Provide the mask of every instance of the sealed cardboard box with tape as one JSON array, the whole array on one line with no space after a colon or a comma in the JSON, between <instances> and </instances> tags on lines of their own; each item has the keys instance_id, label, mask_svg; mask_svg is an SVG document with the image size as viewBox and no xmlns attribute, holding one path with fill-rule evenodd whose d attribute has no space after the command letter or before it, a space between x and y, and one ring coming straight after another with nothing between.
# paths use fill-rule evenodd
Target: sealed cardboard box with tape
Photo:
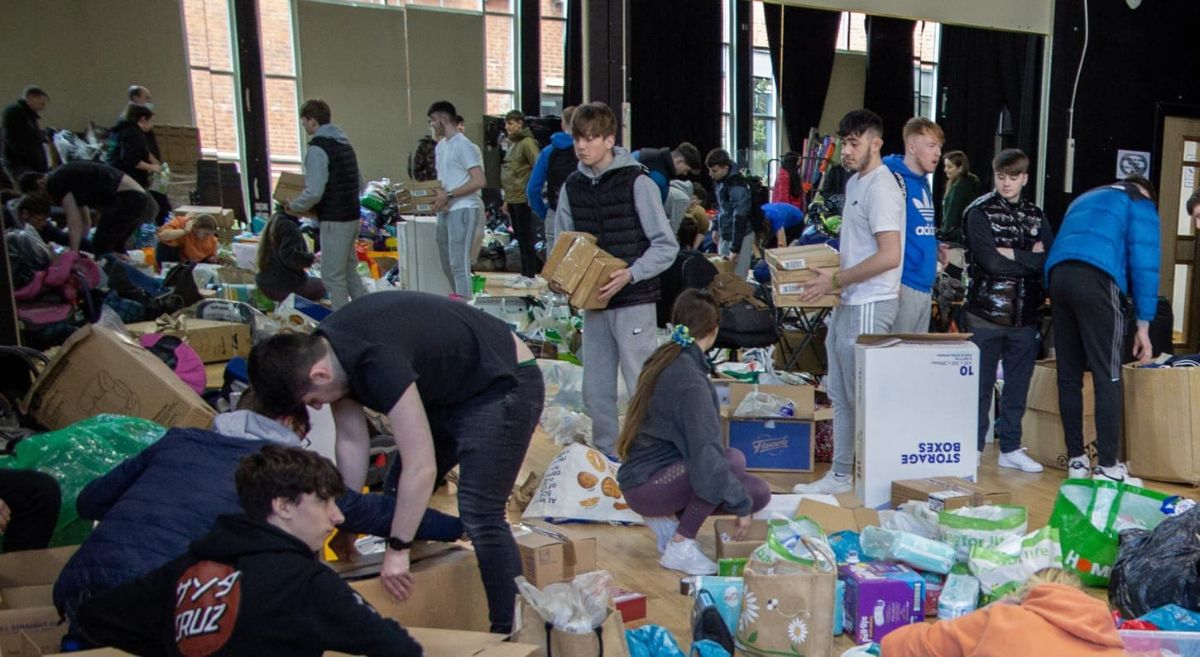
<instances>
[{"instance_id":1,"label":"sealed cardboard box with tape","mask_svg":"<svg viewBox=\"0 0 1200 657\"><path fill-rule=\"evenodd\" d=\"M489 630L487 597L483 589L477 559L473 550L457 547L449 547L412 563L411 571L414 578L414 586L409 599L399 601L385 589L377 577L353 582L350 586L382 615L397 620L401 625L482 632Z\"/></svg>"},{"instance_id":2,"label":"sealed cardboard box with tape","mask_svg":"<svg viewBox=\"0 0 1200 657\"><path fill-rule=\"evenodd\" d=\"M0 655L20 655L24 649L25 638L21 632L36 632L44 630L52 633L66 627L59 625L59 615L52 600L52 588L64 566L76 550L78 546L68 546L41 550L32 550L0 554Z\"/></svg>"},{"instance_id":3,"label":"sealed cardboard box with tape","mask_svg":"<svg viewBox=\"0 0 1200 657\"><path fill-rule=\"evenodd\" d=\"M1056 362L1052 360L1038 361L1035 366L1027 396L1026 411L1022 420L1022 443L1030 457L1043 465L1063 470L1067 468L1067 459L1062 421L1059 411ZM1082 385L1082 429L1085 451L1094 461L1096 433L1094 391L1091 372L1085 372Z\"/></svg>"},{"instance_id":4,"label":"sealed cardboard box with tape","mask_svg":"<svg viewBox=\"0 0 1200 657\"><path fill-rule=\"evenodd\" d=\"M514 534L521 557L524 577L539 589L551 583L568 581L580 574L596 570L596 541L594 537L585 537L560 525L552 525L543 522L527 520L514 527Z\"/></svg>"},{"instance_id":5,"label":"sealed cardboard box with tape","mask_svg":"<svg viewBox=\"0 0 1200 657\"><path fill-rule=\"evenodd\" d=\"M597 246L593 235L577 232L565 232L559 236L542 272L542 276L554 286L569 296L571 305L580 309L604 309L607 305L607 300L599 300L600 288L610 280L612 273L627 266L623 261L608 254Z\"/></svg>"},{"instance_id":6,"label":"sealed cardboard box with tape","mask_svg":"<svg viewBox=\"0 0 1200 657\"><path fill-rule=\"evenodd\" d=\"M966 507L988 505L1011 504L1011 492L990 485L972 482L956 477L933 478L893 481L891 504L896 509L906 501L914 500L927 503L930 509L935 511L950 510Z\"/></svg>"}]
</instances>

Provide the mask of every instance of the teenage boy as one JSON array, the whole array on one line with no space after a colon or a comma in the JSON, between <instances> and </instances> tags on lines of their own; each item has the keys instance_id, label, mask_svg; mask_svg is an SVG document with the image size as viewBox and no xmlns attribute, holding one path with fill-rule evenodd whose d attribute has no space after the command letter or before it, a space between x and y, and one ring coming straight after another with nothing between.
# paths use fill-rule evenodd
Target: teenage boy
<instances>
[{"instance_id":1,"label":"teenage boy","mask_svg":"<svg viewBox=\"0 0 1200 657\"><path fill-rule=\"evenodd\" d=\"M596 448L614 457L618 432L617 397L617 374L619 368L631 397L644 362L656 348L656 304L661 295L659 275L673 264L679 247L671 233L660 195L646 171L625 149L616 147L616 117L604 103L595 102L578 107L571 125L579 169L568 178L559 196L555 233L576 230L594 235L600 248L625 262L628 266L615 272L600 289L600 298L609 302L604 310L584 310L583 331L584 366L583 395L585 407L593 422L593 435Z\"/></svg>"},{"instance_id":2,"label":"teenage boy","mask_svg":"<svg viewBox=\"0 0 1200 657\"><path fill-rule=\"evenodd\" d=\"M188 656L220 654L227 657L275 654L320 656L327 651L373 656L422 656L422 649L397 622L382 617L316 556L330 532L344 519L333 499L346 490L336 468L327 459L301 448L269 445L242 459L235 475L235 486L244 514L220 516L209 534L192 543L186 553L145 576L84 601L77 616L83 635L91 642L141 655Z\"/></svg>"},{"instance_id":3,"label":"teenage boy","mask_svg":"<svg viewBox=\"0 0 1200 657\"><path fill-rule=\"evenodd\" d=\"M551 143L542 150L532 171L526 191L531 210L544 221L547 252L552 251L555 237L554 231L555 215L560 191L568 176L577 169L578 159L575 154L573 137L570 133L570 127L575 108L570 106L563 109L561 121L561 131L551 134Z\"/></svg>"},{"instance_id":4,"label":"teenage boy","mask_svg":"<svg viewBox=\"0 0 1200 657\"><path fill-rule=\"evenodd\" d=\"M699 151L692 143L684 141L674 149L664 148L643 148L632 152L633 159L647 168L649 177L658 187L662 202L666 201L669 189L669 183L672 179L689 175L699 175L702 165Z\"/></svg>"},{"instance_id":5,"label":"teenage boy","mask_svg":"<svg viewBox=\"0 0 1200 657\"><path fill-rule=\"evenodd\" d=\"M837 131L843 141L843 162L846 168L855 172L847 183L840 239L841 269L832 275L814 268L817 277L807 284L802 300L813 301L831 292L840 291L840 305L833 310L827 333L828 374L826 388L834 409L833 427L834 449L832 468L816 483L796 485L795 492L833 494L848 492L853 486L852 474L855 460L856 403L855 388L855 343L860 334L890 334L897 314L904 240L904 193L896 177L881 161L880 152L883 142L883 120L873 112L861 108L844 115Z\"/></svg>"},{"instance_id":6,"label":"teenage boy","mask_svg":"<svg viewBox=\"0 0 1200 657\"><path fill-rule=\"evenodd\" d=\"M705 163L714 182L718 208L717 223L719 238L719 253L728 260L735 262L735 274L741 279L748 274L753 247L754 233L750 226L751 200L750 188L738 165L734 163L726 150L717 147L708 153Z\"/></svg>"},{"instance_id":7,"label":"teenage boy","mask_svg":"<svg viewBox=\"0 0 1200 657\"><path fill-rule=\"evenodd\" d=\"M471 277L471 266L476 255L473 251L476 230L483 225L484 210L479 191L486 186L481 153L478 147L462 133L458 114L454 105L444 100L432 104L426 114L438 142L435 148L435 163L438 179L442 185L433 202L437 217L436 239L440 250L443 268L457 296L467 299L472 298Z\"/></svg>"},{"instance_id":8,"label":"teenage boy","mask_svg":"<svg viewBox=\"0 0 1200 657\"><path fill-rule=\"evenodd\" d=\"M1046 254L1053 241L1050 223L1038 206L1020 195L1028 179L1029 158L1020 149L1005 149L995 157L992 164L995 190L977 199L967 210L965 237L970 284L965 305L966 323L980 352L978 423L978 448L981 454L989 425L998 363L1003 361L1004 387L1000 397L1000 412L996 432L1000 445L999 466L1030 472L1041 472L1043 467L1027 455L1021 445L1022 419L1029 385L1040 348L1039 314L1046 297L1043 276Z\"/></svg>"},{"instance_id":9,"label":"teenage boy","mask_svg":"<svg viewBox=\"0 0 1200 657\"><path fill-rule=\"evenodd\" d=\"M141 224L150 222L157 216L159 209L157 203L134 179L117 169L100 163L82 160L69 162L55 169L45 179L45 189L54 205L62 207L66 217L71 250L78 250L92 225L92 210L100 211L100 215L92 242L93 253L98 256L114 252L124 255L126 243Z\"/></svg>"},{"instance_id":10,"label":"teenage boy","mask_svg":"<svg viewBox=\"0 0 1200 657\"><path fill-rule=\"evenodd\" d=\"M1144 364L1154 357L1148 329L1156 313L1159 284L1160 236L1154 184L1139 175L1132 177L1084 193L1070 205L1045 264L1053 315L1059 401L1068 458L1068 477L1098 479L1140 485L1140 480L1128 475L1126 464L1117 461L1122 415L1121 365L1129 355L1121 353L1125 326L1126 294L1132 295L1137 325L1132 356ZM1093 470L1084 450L1082 430L1082 379L1085 366L1092 372L1095 396L1097 465Z\"/></svg>"},{"instance_id":11,"label":"teenage boy","mask_svg":"<svg viewBox=\"0 0 1200 657\"><path fill-rule=\"evenodd\" d=\"M296 214L314 211L319 222L321 253L321 273L334 311L367 293L357 270L355 246L360 226L360 211L359 196L361 180L355 151L341 128L331 123L331 110L325 100L313 99L305 102L300 109L300 123L311 138L304 158L305 190L289 204L289 213Z\"/></svg>"},{"instance_id":12,"label":"teenage boy","mask_svg":"<svg viewBox=\"0 0 1200 657\"><path fill-rule=\"evenodd\" d=\"M533 169L539 158L538 144L531 131L525 124L525 116L520 110L511 110L505 117L505 126L510 142L502 167L501 178L505 201L519 247L522 279L518 280L518 284L531 285L540 267L540 261L535 246L535 234L531 210L526 190Z\"/></svg>"},{"instance_id":13,"label":"teenage boy","mask_svg":"<svg viewBox=\"0 0 1200 657\"><path fill-rule=\"evenodd\" d=\"M287 410L302 402L315 407L332 404L338 461L349 488L358 489L365 481L370 445L363 407L388 416L402 467L397 484L396 504L380 576L384 588L403 601L414 585L410 568L410 548L433 489L458 464L458 511L476 552L488 605L492 632L511 632L517 576L521 573L520 556L506 517L506 502L517 477L544 402L544 383L531 351L505 323L465 303L430 294L410 291L385 291L372 294L325 318L312 335L281 333L254 345L247 364L252 386L267 409Z\"/></svg>"},{"instance_id":14,"label":"teenage boy","mask_svg":"<svg viewBox=\"0 0 1200 657\"><path fill-rule=\"evenodd\" d=\"M892 331L896 333L929 333L931 313L931 296L941 250L936 237L935 206L927 177L935 172L940 162L944 133L938 124L923 117L913 117L903 127L905 155L892 155L883 159L884 165L903 180L906 197L906 228L904 260L899 297L899 307Z\"/></svg>"}]
</instances>

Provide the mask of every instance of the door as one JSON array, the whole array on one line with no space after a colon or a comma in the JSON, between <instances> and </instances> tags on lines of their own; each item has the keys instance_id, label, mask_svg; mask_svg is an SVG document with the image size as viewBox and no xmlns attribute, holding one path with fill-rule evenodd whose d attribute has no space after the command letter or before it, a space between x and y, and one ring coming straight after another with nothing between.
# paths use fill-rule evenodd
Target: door
<instances>
[{"instance_id":1,"label":"door","mask_svg":"<svg viewBox=\"0 0 1200 657\"><path fill-rule=\"evenodd\" d=\"M1200 186L1200 119L1168 116L1164 118L1160 151L1162 155L1162 170L1159 208L1162 244L1161 258L1160 293L1170 299L1174 315L1173 338L1177 353L1194 353L1200 340L1200 307L1200 270L1197 266L1199 244L1196 238L1196 230L1186 210L1187 200Z\"/></svg>"}]
</instances>

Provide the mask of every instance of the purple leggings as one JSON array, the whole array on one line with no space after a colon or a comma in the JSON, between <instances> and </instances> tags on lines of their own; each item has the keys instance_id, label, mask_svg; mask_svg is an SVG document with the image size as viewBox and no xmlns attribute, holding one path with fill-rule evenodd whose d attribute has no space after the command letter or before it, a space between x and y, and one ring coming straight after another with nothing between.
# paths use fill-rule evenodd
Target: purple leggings
<instances>
[{"instance_id":1,"label":"purple leggings","mask_svg":"<svg viewBox=\"0 0 1200 657\"><path fill-rule=\"evenodd\" d=\"M712 514L732 514L722 505L714 504L703 499L694 493L690 484L686 464L681 461L665 467L654 474L642 485L623 491L626 501L634 511L644 516L653 517L675 515L679 520L678 533L686 538L694 539L704 521ZM745 457L739 449L727 448L724 453L733 474L745 487L753 502L753 511L759 511L767 505L771 496L769 485L764 480L747 474Z\"/></svg>"}]
</instances>

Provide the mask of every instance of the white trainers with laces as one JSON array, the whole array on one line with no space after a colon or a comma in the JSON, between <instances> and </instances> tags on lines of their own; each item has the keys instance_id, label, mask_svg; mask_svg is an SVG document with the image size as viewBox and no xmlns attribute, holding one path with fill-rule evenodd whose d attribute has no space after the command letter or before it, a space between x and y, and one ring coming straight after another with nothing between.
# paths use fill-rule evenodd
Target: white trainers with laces
<instances>
[{"instance_id":1,"label":"white trainers with laces","mask_svg":"<svg viewBox=\"0 0 1200 657\"><path fill-rule=\"evenodd\" d=\"M1011 452L1001 454L998 459L998 467L1017 469L1025 472L1036 473L1043 471L1043 466L1035 461L1027 455L1025 447Z\"/></svg>"},{"instance_id":2,"label":"white trainers with laces","mask_svg":"<svg viewBox=\"0 0 1200 657\"><path fill-rule=\"evenodd\" d=\"M686 539L682 541L670 541L667 545L660 562L661 566L668 569L683 572L689 575L712 575L718 572L717 564L705 556L694 539Z\"/></svg>"},{"instance_id":3,"label":"white trainers with laces","mask_svg":"<svg viewBox=\"0 0 1200 657\"><path fill-rule=\"evenodd\" d=\"M1126 464L1118 461L1114 466L1106 467L1097 465L1093 470L1092 479L1100 481L1109 481L1126 484L1132 486L1143 487L1143 481L1139 478L1129 475Z\"/></svg>"},{"instance_id":4,"label":"white trainers with laces","mask_svg":"<svg viewBox=\"0 0 1200 657\"><path fill-rule=\"evenodd\" d=\"M838 474L830 470L818 481L807 484L796 484L792 492L800 494L821 494L834 495L849 492L853 489L853 476Z\"/></svg>"},{"instance_id":5,"label":"white trainers with laces","mask_svg":"<svg viewBox=\"0 0 1200 657\"><path fill-rule=\"evenodd\" d=\"M1069 460L1067 471L1068 471L1067 479L1087 479L1091 477L1093 473L1093 469L1089 461L1086 457L1076 457Z\"/></svg>"},{"instance_id":6,"label":"white trainers with laces","mask_svg":"<svg viewBox=\"0 0 1200 657\"><path fill-rule=\"evenodd\" d=\"M673 537L676 532L679 523L676 518L667 516L661 517L643 517L645 524L655 533L657 548L660 554L664 553L668 543Z\"/></svg>"}]
</instances>

